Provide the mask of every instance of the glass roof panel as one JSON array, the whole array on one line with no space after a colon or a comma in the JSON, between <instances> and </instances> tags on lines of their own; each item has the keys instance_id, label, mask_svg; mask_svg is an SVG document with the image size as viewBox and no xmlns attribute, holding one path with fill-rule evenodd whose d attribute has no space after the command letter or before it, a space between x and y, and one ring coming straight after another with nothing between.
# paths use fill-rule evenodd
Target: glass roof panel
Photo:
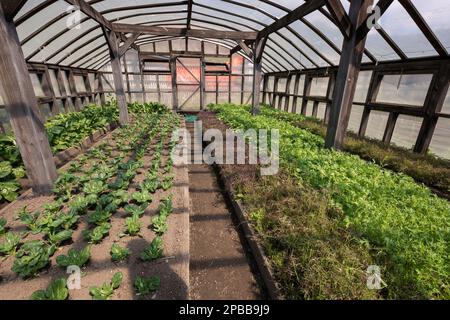
<instances>
[{"instance_id":1,"label":"glass roof panel","mask_svg":"<svg viewBox=\"0 0 450 320\"><path fill-rule=\"evenodd\" d=\"M45 9L38 12L16 28L20 41L21 41L32 34L37 30L50 21L59 16L67 12L68 6L67 2L62 0L58 0L58 1L49 6ZM45 34L38 35L45 38ZM51 30L48 32L52 32Z\"/></svg>"},{"instance_id":2,"label":"glass roof panel","mask_svg":"<svg viewBox=\"0 0 450 320\"><path fill-rule=\"evenodd\" d=\"M262 23L257 20L251 21L252 17L245 18L247 17L241 15L241 17L232 15L233 14L228 14L215 10L194 5L193 8L193 12L195 12L199 14L202 14L212 16L216 16L214 17L235 21L238 23L244 24L248 26L250 28L252 28L256 30L260 30L265 26ZM205 15L201 18L205 19Z\"/></svg>"},{"instance_id":3,"label":"glass roof panel","mask_svg":"<svg viewBox=\"0 0 450 320\"><path fill-rule=\"evenodd\" d=\"M341 48L343 41L343 37L337 26L333 24L330 20L321 13L316 11L315 11L310 14L304 18L318 29L330 40L339 48Z\"/></svg>"},{"instance_id":4,"label":"glass roof panel","mask_svg":"<svg viewBox=\"0 0 450 320\"><path fill-rule=\"evenodd\" d=\"M449 52L450 50L450 1L434 0L429 0L425 1L421 0L412 0L413 3L433 31Z\"/></svg>"},{"instance_id":5,"label":"glass roof panel","mask_svg":"<svg viewBox=\"0 0 450 320\"><path fill-rule=\"evenodd\" d=\"M404 8L398 1L395 1L387 10L381 18L379 23L405 53L409 57L416 57L437 55L436 52Z\"/></svg>"},{"instance_id":6,"label":"glass roof panel","mask_svg":"<svg viewBox=\"0 0 450 320\"><path fill-rule=\"evenodd\" d=\"M15 18L15 20L16 20L22 17L27 13L38 6L42 3L48 0L35 0L33 1L27 1L18 13Z\"/></svg>"},{"instance_id":7,"label":"glass roof panel","mask_svg":"<svg viewBox=\"0 0 450 320\"><path fill-rule=\"evenodd\" d=\"M395 60L400 58L395 52L392 48L375 29L371 29L367 37L366 43L366 47L370 52L370 53L374 55L376 59L381 61L386 60Z\"/></svg>"},{"instance_id":8,"label":"glass roof panel","mask_svg":"<svg viewBox=\"0 0 450 320\"><path fill-rule=\"evenodd\" d=\"M318 35L306 25L300 21L296 21L289 26L303 37L307 41L323 55L334 64L337 65L340 59L340 55L330 46ZM293 41L298 41L296 35L290 32L286 32L285 35Z\"/></svg>"},{"instance_id":9,"label":"glass roof panel","mask_svg":"<svg viewBox=\"0 0 450 320\"><path fill-rule=\"evenodd\" d=\"M275 21L270 16L273 12L267 12L267 14L260 12L255 9L248 8L243 6L239 5L239 3L246 4L252 4L247 1L233 1L209 0L196 0L195 2L226 11L250 17L255 20L261 21L262 23L269 24L273 23Z\"/></svg>"}]
</instances>

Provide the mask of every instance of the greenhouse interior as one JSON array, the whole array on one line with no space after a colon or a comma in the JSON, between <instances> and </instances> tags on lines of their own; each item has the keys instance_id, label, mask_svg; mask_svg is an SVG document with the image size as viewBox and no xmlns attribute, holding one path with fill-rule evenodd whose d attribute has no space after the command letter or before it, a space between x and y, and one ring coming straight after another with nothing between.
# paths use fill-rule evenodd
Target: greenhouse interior
<instances>
[{"instance_id":1,"label":"greenhouse interior","mask_svg":"<svg viewBox=\"0 0 450 320\"><path fill-rule=\"evenodd\" d=\"M450 300L450 0L132 0L0 0L0 300L387 300Z\"/></svg>"}]
</instances>

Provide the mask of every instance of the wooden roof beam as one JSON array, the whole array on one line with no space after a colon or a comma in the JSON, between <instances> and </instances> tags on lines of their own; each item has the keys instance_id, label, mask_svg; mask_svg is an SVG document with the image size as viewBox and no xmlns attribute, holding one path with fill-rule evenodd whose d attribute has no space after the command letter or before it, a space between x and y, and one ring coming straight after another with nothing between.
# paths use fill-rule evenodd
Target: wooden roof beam
<instances>
[{"instance_id":1,"label":"wooden roof beam","mask_svg":"<svg viewBox=\"0 0 450 320\"><path fill-rule=\"evenodd\" d=\"M344 37L348 39L350 35L352 28L352 24L340 0L327 0L326 6L332 17L335 19L337 26L340 30Z\"/></svg>"},{"instance_id":2,"label":"wooden roof beam","mask_svg":"<svg viewBox=\"0 0 450 320\"><path fill-rule=\"evenodd\" d=\"M0 0L0 3L3 9L3 10L5 17L8 21L12 21L14 18L25 4L27 0L14 1L8 0Z\"/></svg>"},{"instance_id":3,"label":"wooden roof beam","mask_svg":"<svg viewBox=\"0 0 450 320\"><path fill-rule=\"evenodd\" d=\"M315 0L306 2L297 8L288 13L284 16L262 30L258 34L258 38L260 39L264 38L277 31L287 26L305 16L315 11L323 6L327 3L327 0Z\"/></svg>"},{"instance_id":4,"label":"wooden roof beam","mask_svg":"<svg viewBox=\"0 0 450 320\"><path fill-rule=\"evenodd\" d=\"M193 29L188 30L184 28L171 28L140 25L125 24L119 23L113 23L112 27L115 32L122 33L137 33L166 36L185 37L208 38L223 39L240 40L244 39L255 40L258 34L257 32L247 32L235 31L215 30Z\"/></svg>"}]
</instances>

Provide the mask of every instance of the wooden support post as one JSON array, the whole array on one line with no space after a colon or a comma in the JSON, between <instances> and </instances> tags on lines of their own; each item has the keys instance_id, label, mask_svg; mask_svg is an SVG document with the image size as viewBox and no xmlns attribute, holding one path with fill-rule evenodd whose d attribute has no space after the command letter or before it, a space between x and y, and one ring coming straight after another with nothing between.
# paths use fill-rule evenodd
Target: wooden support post
<instances>
[{"instance_id":1,"label":"wooden support post","mask_svg":"<svg viewBox=\"0 0 450 320\"><path fill-rule=\"evenodd\" d=\"M286 85L285 96L285 102L284 111L288 112L289 111L290 93L290 88L293 75L289 75L291 76L288 76Z\"/></svg>"},{"instance_id":2,"label":"wooden support post","mask_svg":"<svg viewBox=\"0 0 450 320\"><path fill-rule=\"evenodd\" d=\"M385 130L383 138L383 142L387 144L389 144L391 141L394 131L397 120L400 114L392 112L394 113L390 113Z\"/></svg>"},{"instance_id":3,"label":"wooden support post","mask_svg":"<svg viewBox=\"0 0 450 320\"><path fill-rule=\"evenodd\" d=\"M127 125L129 121L128 111L127 106L124 88L124 84L121 65L119 48L120 42L117 36L114 32L110 31L103 27L104 34L108 44L110 53L111 60L111 64L113 75L117 102L119 109L119 119L120 125Z\"/></svg>"},{"instance_id":4,"label":"wooden support post","mask_svg":"<svg viewBox=\"0 0 450 320\"><path fill-rule=\"evenodd\" d=\"M253 82L252 105L252 114L256 116L259 112L259 105L261 101L261 92L262 70L262 57L264 52L264 48L266 45L267 37L260 39L256 39L253 49Z\"/></svg>"},{"instance_id":5,"label":"wooden support post","mask_svg":"<svg viewBox=\"0 0 450 320\"><path fill-rule=\"evenodd\" d=\"M97 78L98 76L98 87L100 98L100 103L103 105L107 104L106 103L106 99L104 91L103 78L101 73L97 72L96 75Z\"/></svg>"},{"instance_id":6,"label":"wooden support post","mask_svg":"<svg viewBox=\"0 0 450 320\"><path fill-rule=\"evenodd\" d=\"M324 119L324 123L327 124L329 123L330 113L331 112L332 100L331 100L333 96L335 87L336 77L336 72L335 74L334 72L329 74L329 81L327 89L327 96L326 96L328 100L326 104L326 107Z\"/></svg>"},{"instance_id":7,"label":"wooden support post","mask_svg":"<svg viewBox=\"0 0 450 320\"><path fill-rule=\"evenodd\" d=\"M302 115L306 115L307 112L308 100L309 102L308 98L310 95L311 88L312 82L312 77L305 75L305 79L304 86L302 103L301 112Z\"/></svg>"},{"instance_id":8,"label":"wooden support post","mask_svg":"<svg viewBox=\"0 0 450 320\"><path fill-rule=\"evenodd\" d=\"M296 77L294 87L294 96L293 100L292 113L297 113L297 108L298 96L299 86L301 75L302 74L297 74Z\"/></svg>"},{"instance_id":9,"label":"wooden support post","mask_svg":"<svg viewBox=\"0 0 450 320\"><path fill-rule=\"evenodd\" d=\"M57 176L57 172L52 153L45 130L44 125L39 119L38 112L38 102L36 98L31 80L14 23L11 19L6 18L1 3L0 5L0 82L1 92L14 134L27 171L27 175L31 182L35 193L40 194L50 194Z\"/></svg>"},{"instance_id":10,"label":"wooden support post","mask_svg":"<svg viewBox=\"0 0 450 320\"><path fill-rule=\"evenodd\" d=\"M58 104L52 84L49 72L49 70L47 66L45 66L44 74L43 78L42 85L43 90L46 95L47 96L52 98L51 107L52 116L55 116L61 112Z\"/></svg>"},{"instance_id":11,"label":"wooden support post","mask_svg":"<svg viewBox=\"0 0 450 320\"><path fill-rule=\"evenodd\" d=\"M278 87L278 83L279 79L280 78L276 77L274 79L274 84L272 96L271 102L271 106L274 108L276 108L275 104L276 100L277 93Z\"/></svg>"},{"instance_id":12,"label":"wooden support post","mask_svg":"<svg viewBox=\"0 0 450 320\"><path fill-rule=\"evenodd\" d=\"M173 107L173 111L177 112L178 110L178 98L177 79L177 61L176 63L177 58L173 55L170 60L170 66L172 81L172 92L173 104L172 102Z\"/></svg>"},{"instance_id":13,"label":"wooden support post","mask_svg":"<svg viewBox=\"0 0 450 320\"><path fill-rule=\"evenodd\" d=\"M367 105L375 101L378 94L383 76L379 74L375 71L373 71L372 76L370 82L369 89L367 95L364 109L362 117L358 135L359 137L363 137L365 136L371 111L371 109Z\"/></svg>"},{"instance_id":14,"label":"wooden support post","mask_svg":"<svg viewBox=\"0 0 450 320\"><path fill-rule=\"evenodd\" d=\"M425 117L414 148L414 152L424 154L428 151L430 145L434 134L435 129L439 119L438 113L441 112L448 92L450 83L450 63L446 63L441 66L439 71L434 74L430 88L425 101Z\"/></svg>"},{"instance_id":15,"label":"wooden support post","mask_svg":"<svg viewBox=\"0 0 450 320\"><path fill-rule=\"evenodd\" d=\"M343 48L340 61L333 98L329 124L325 141L325 146L329 148L342 149L355 93L361 62L363 56L365 45L365 38L358 43L356 31L368 16L368 8L373 4L373 0L352 0L350 7L349 17L352 24L352 28L349 39L344 40Z\"/></svg>"},{"instance_id":16,"label":"wooden support post","mask_svg":"<svg viewBox=\"0 0 450 320\"><path fill-rule=\"evenodd\" d=\"M200 85L200 109L203 110L204 110L206 106L205 103L205 80L206 78L205 73L206 65L204 57L202 56L201 60L201 64Z\"/></svg>"},{"instance_id":17,"label":"wooden support post","mask_svg":"<svg viewBox=\"0 0 450 320\"><path fill-rule=\"evenodd\" d=\"M231 103L232 95L232 78L231 76L233 68L233 61L232 56L231 54L229 58L230 60L230 67L228 76L229 84L228 99L228 103ZM204 42L200 42L202 43L202 56L204 56Z\"/></svg>"},{"instance_id":18,"label":"wooden support post","mask_svg":"<svg viewBox=\"0 0 450 320\"><path fill-rule=\"evenodd\" d=\"M266 74L263 78L263 94L262 103L265 105L267 102L267 98L268 82L268 77Z\"/></svg>"},{"instance_id":19,"label":"wooden support post","mask_svg":"<svg viewBox=\"0 0 450 320\"><path fill-rule=\"evenodd\" d=\"M144 104L145 103L147 102L145 88L144 69L144 64L141 57L141 52L139 48L138 53L139 69L141 80L142 96ZM157 80L157 86L159 81L159 79L155 79ZM158 102L160 102L160 99L158 99Z\"/></svg>"},{"instance_id":20,"label":"wooden support post","mask_svg":"<svg viewBox=\"0 0 450 320\"><path fill-rule=\"evenodd\" d=\"M66 88L65 87L63 79L63 75L62 72L65 72L59 68L58 68L56 72L56 76L58 85L60 90L63 106L66 112L68 112L70 107L70 104Z\"/></svg>"},{"instance_id":21,"label":"wooden support post","mask_svg":"<svg viewBox=\"0 0 450 320\"><path fill-rule=\"evenodd\" d=\"M316 118L318 117L318 113L319 101L314 101L313 106L312 115L315 119Z\"/></svg>"},{"instance_id":22,"label":"wooden support post","mask_svg":"<svg viewBox=\"0 0 450 320\"><path fill-rule=\"evenodd\" d=\"M82 105L80 99L79 99L75 83L74 75L72 70L70 70L69 73L68 82L69 80L69 86L72 94L74 105L76 111L80 111L82 109Z\"/></svg>"},{"instance_id":23,"label":"wooden support post","mask_svg":"<svg viewBox=\"0 0 450 320\"><path fill-rule=\"evenodd\" d=\"M128 94L128 102L133 102L132 99L130 84L130 82L128 68L126 56L126 53L124 53L122 57L123 61L122 62L124 66L125 79L126 87L126 97Z\"/></svg>"}]
</instances>

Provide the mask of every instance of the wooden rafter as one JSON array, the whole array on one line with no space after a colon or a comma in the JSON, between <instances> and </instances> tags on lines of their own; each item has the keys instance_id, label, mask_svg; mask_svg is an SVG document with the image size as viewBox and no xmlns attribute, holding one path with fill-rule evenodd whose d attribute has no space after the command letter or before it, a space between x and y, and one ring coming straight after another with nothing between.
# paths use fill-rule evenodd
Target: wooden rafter
<instances>
[{"instance_id":1,"label":"wooden rafter","mask_svg":"<svg viewBox=\"0 0 450 320\"><path fill-rule=\"evenodd\" d=\"M187 18L186 29L189 30L191 29L192 10L193 6L193 0L189 0L188 3L188 11Z\"/></svg>"},{"instance_id":2,"label":"wooden rafter","mask_svg":"<svg viewBox=\"0 0 450 320\"><path fill-rule=\"evenodd\" d=\"M184 28L172 28L160 27L141 25L136 25L117 23L113 23L113 31L122 33L139 32L145 34L158 35L169 36L186 37L207 38L240 40L243 39L250 39L254 40L257 36L257 32L249 32L233 31L217 30L195 29L188 30Z\"/></svg>"},{"instance_id":3,"label":"wooden rafter","mask_svg":"<svg viewBox=\"0 0 450 320\"><path fill-rule=\"evenodd\" d=\"M370 32L371 28L369 28L368 20L372 17L369 15L358 27L357 25L356 38L358 44L361 41L366 38L367 34ZM387 10L389 7L393 2L393 0L379 0L377 4L376 5L380 10L381 17Z\"/></svg>"},{"instance_id":4,"label":"wooden rafter","mask_svg":"<svg viewBox=\"0 0 450 320\"><path fill-rule=\"evenodd\" d=\"M350 37L350 33L352 29L352 25L350 20L340 0L327 0L326 5L327 8L331 15L335 20L339 29L345 38L349 38Z\"/></svg>"},{"instance_id":5,"label":"wooden rafter","mask_svg":"<svg viewBox=\"0 0 450 320\"><path fill-rule=\"evenodd\" d=\"M142 34L140 33L134 33L129 37L128 37L126 41L124 43L119 49L119 55L120 57L124 55L126 51L130 48L139 37Z\"/></svg>"},{"instance_id":6,"label":"wooden rafter","mask_svg":"<svg viewBox=\"0 0 450 320\"><path fill-rule=\"evenodd\" d=\"M25 4L27 0L12 1L10 0L1 0L0 5L1 3L5 17L8 21L12 21L17 14Z\"/></svg>"},{"instance_id":7,"label":"wooden rafter","mask_svg":"<svg viewBox=\"0 0 450 320\"><path fill-rule=\"evenodd\" d=\"M258 38L262 39L268 36L272 33L277 31L283 28L305 16L313 12L326 4L326 0L317 0L313 1L309 1L303 4L297 8L291 11L281 18L262 30L258 34Z\"/></svg>"}]
</instances>

